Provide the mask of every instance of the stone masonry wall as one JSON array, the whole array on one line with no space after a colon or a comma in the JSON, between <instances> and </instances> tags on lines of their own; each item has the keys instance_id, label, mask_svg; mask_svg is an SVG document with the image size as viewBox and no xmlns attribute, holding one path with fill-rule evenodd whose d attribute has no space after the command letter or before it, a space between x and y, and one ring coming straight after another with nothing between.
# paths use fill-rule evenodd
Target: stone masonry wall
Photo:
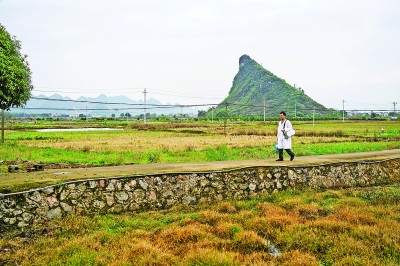
<instances>
[{"instance_id":1,"label":"stone masonry wall","mask_svg":"<svg viewBox=\"0 0 400 266\"><path fill-rule=\"evenodd\" d=\"M399 183L400 179L400 159L391 159L386 161L372 162L339 163L311 166L281 167L263 166L204 173L179 173L144 175L136 175L128 177L82 180L11 194L0 194L0 232L18 228L22 229L32 224L50 219L60 218L71 213L80 214L116 213L126 211L133 211L165 209L178 204L187 204L210 203L227 199L243 199L259 195L274 193L287 189L317 189L380 185Z\"/></svg>"}]
</instances>

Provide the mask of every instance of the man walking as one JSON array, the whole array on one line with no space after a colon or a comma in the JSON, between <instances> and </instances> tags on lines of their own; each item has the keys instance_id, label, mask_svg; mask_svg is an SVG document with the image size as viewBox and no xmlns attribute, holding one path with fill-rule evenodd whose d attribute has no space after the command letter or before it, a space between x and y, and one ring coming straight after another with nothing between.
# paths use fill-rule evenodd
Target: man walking
<instances>
[{"instance_id":1,"label":"man walking","mask_svg":"<svg viewBox=\"0 0 400 266\"><path fill-rule=\"evenodd\" d=\"M291 150L292 144L291 136L288 136L286 133L291 130L292 130L292 125L290 121L286 119L286 114L283 110L281 113L280 111L280 120L281 120L278 125L278 133L277 131L278 145L279 157L280 158L275 161L283 161L283 150L284 148L289 155L290 155L290 159L291 161L294 159L295 155Z\"/></svg>"}]
</instances>

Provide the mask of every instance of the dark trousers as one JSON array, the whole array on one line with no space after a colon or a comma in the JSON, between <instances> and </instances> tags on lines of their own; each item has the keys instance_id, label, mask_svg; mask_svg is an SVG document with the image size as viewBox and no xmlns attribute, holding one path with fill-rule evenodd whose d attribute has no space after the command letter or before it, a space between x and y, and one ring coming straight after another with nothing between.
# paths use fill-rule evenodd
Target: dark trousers
<instances>
[{"instance_id":1,"label":"dark trousers","mask_svg":"<svg viewBox=\"0 0 400 266\"><path fill-rule=\"evenodd\" d=\"M295 154L290 150L292 149L285 149L285 150L292 158ZM279 159L283 159L283 149L279 149Z\"/></svg>"}]
</instances>

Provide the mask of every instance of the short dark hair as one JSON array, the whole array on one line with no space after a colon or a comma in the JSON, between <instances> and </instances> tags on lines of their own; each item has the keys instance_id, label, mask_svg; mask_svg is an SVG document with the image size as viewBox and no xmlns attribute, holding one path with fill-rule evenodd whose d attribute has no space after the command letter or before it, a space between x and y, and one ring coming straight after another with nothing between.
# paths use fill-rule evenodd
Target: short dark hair
<instances>
[{"instance_id":1,"label":"short dark hair","mask_svg":"<svg viewBox=\"0 0 400 266\"><path fill-rule=\"evenodd\" d=\"M282 115L286 116L286 113L283 111L281 111L280 114L284 114Z\"/></svg>"}]
</instances>

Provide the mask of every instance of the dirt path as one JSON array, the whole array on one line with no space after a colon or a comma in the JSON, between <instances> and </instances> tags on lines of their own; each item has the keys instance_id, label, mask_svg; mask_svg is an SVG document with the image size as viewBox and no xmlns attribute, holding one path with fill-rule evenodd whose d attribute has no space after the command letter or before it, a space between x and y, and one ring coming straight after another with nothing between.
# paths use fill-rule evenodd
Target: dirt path
<instances>
[{"instance_id":1,"label":"dirt path","mask_svg":"<svg viewBox=\"0 0 400 266\"><path fill-rule=\"evenodd\" d=\"M50 169L37 172L5 173L0 174L0 193L5 193L14 192L77 179L84 179L125 176L139 174L150 174L180 172L204 172L256 166L295 166L325 164L326 163L379 160L394 158L400 158L400 149L370 152L339 154L296 157L294 161L290 161L287 156L283 162L276 162L275 159L255 160L233 161L197 162L193 163L170 163L150 164L130 165L84 168L62 169Z\"/></svg>"}]
</instances>

